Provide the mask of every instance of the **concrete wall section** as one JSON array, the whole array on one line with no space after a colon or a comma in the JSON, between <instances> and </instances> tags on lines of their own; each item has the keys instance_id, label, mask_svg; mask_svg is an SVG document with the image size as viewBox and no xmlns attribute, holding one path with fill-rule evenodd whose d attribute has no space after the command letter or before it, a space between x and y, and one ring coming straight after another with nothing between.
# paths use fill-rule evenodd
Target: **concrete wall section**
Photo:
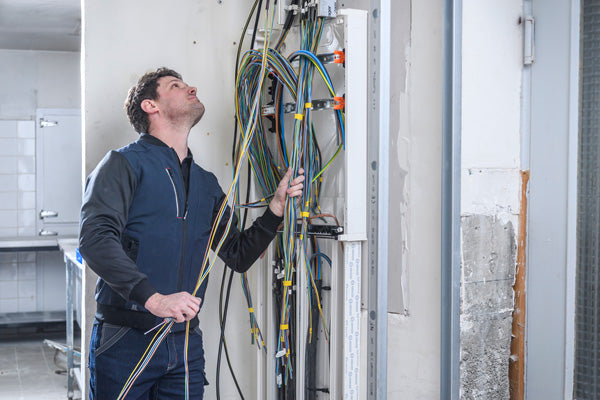
<instances>
[{"instance_id":1,"label":"concrete wall section","mask_svg":"<svg viewBox=\"0 0 600 400\"><path fill-rule=\"evenodd\" d=\"M495 216L483 215L470 215L461 218L463 247L462 251L461 314L460 322L461 328L461 399L509 399L508 366L509 362L513 305L513 283L517 249L515 230L512 221L502 221Z\"/></svg>"},{"instance_id":2,"label":"concrete wall section","mask_svg":"<svg viewBox=\"0 0 600 400\"><path fill-rule=\"evenodd\" d=\"M486 2L465 0L463 4L462 169L461 188L461 236L462 260L460 316L461 335L460 342L460 397L466 399L509 399L508 370L513 304L513 285L516 262L518 222L521 190L520 165L520 106L522 55L522 38L520 20L522 12L522 0Z\"/></svg>"}]
</instances>

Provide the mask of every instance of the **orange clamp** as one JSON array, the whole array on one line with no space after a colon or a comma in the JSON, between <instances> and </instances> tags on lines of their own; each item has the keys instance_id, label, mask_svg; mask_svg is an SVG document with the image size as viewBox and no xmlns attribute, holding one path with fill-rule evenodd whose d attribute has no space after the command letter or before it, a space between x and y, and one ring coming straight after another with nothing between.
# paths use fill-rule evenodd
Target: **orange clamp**
<instances>
[{"instance_id":1,"label":"orange clamp","mask_svg":"<svg viewBox=\"0 0 600 400\"><path fill-rule=\"evenodd\" d=\"M343 64L344 64L345 60L345 55L344 51L337 51L337 50L333 52L335 53L334 63Z\"/></svg>"},{"instance_id":2,"label":"orange clamp","mask_svg":"<svg viewBox=\"0 0 600 400\"><path fill-rule=\"evenodd\" d=\"M343 110L345 107L345 99L342 97L334 97L333 99L335 103L334 107L334 110Z\"/></svg>"}]
</instances>

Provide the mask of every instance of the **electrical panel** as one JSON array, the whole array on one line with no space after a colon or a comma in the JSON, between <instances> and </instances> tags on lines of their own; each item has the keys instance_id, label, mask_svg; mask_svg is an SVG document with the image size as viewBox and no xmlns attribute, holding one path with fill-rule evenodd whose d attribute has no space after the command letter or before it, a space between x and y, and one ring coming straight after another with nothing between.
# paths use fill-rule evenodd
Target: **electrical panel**
<instances>
[{"instance_id":1,"label":"electrical panel","mask_svg":"<svg viewBox=\"0 0 600 400\"><path fill-rule=\"evenodd\" d=\"M237 193L233 196L241 220L246 209L265 206L288 168L293 169L293 177L305 175L304 192L298 201L288 201L282 226L267 254L269 268L260 272L258 291L251 290L246 276L241 279L249 311L250 332L259 352L259 377L257 399L358 399L359 338L360 326L360 280L362 243L366 240L366 41L367 12L355 10L337 10L335 1L287 1L278 1L276 10L265 11L261 21L265 26L258 31L257 13L263 10L253 10L246 25L255 20L255 29L248 34L251 49L239 56L236 76L236 113L238 121L235 144L237 167L248 159L255 192Z\"/></svg>"}]
</instances>

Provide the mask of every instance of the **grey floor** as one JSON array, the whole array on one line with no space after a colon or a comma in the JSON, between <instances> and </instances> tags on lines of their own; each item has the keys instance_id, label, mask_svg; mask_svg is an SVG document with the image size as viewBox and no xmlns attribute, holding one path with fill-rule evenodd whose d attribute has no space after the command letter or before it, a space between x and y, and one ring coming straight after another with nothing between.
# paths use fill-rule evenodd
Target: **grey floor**
<instances>
[{"instance_id":1,"label":"grey floor","mask_svg":"<svg viewBox=\"0 0 600 400\"><path fill-rule=\"evenodd\" d=\"M65 344L65 336L54 333L49 335L41 335L12 338L0 338L0 400L52 400L67 399L67 378L64 371L66 363L64 354L57 351L42 343L44 338L50 339ZM81 393L76 390L74 399L81 399Z\"/></svg>"}]
</instances>

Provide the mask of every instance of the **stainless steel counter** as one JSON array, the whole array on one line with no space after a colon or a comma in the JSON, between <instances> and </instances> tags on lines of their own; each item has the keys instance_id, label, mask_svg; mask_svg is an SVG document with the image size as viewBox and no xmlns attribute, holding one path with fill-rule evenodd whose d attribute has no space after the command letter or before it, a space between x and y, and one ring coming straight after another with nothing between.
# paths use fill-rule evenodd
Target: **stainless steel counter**
<instances>
[{"instance_id":1,"label":"stainless steel counter","mask_svg":"<svg viewBox=\"0 0 600 400\"><path fill-rule=\"evenodd\" d=\"M71 238L69 239L59 239L56 243L63 253L66 268L67 292L66 308L67 362L67 395L68 399L72 399L74 394L73 386L75 382L82 388L81 375L81 363L76 363L74 357L74 317L80 327L82 318L81 314L82 294L82 279L83 263L77 259L78 238Z\"/></svg>"},{"instance_id":2,"label":"stainless steel counter","mask_svg":"<svg viewBox=\"0 0 600 400\"><path fill-rule=\"evenodd\" d=\"M0 252L13 251L40 251L59 250L59 241L64 241L68 243L71 241L76 241L77 239L73 237L39 237L35 236L33 237L12 237L0 238Z\"/></svg>"}]
</instances>

